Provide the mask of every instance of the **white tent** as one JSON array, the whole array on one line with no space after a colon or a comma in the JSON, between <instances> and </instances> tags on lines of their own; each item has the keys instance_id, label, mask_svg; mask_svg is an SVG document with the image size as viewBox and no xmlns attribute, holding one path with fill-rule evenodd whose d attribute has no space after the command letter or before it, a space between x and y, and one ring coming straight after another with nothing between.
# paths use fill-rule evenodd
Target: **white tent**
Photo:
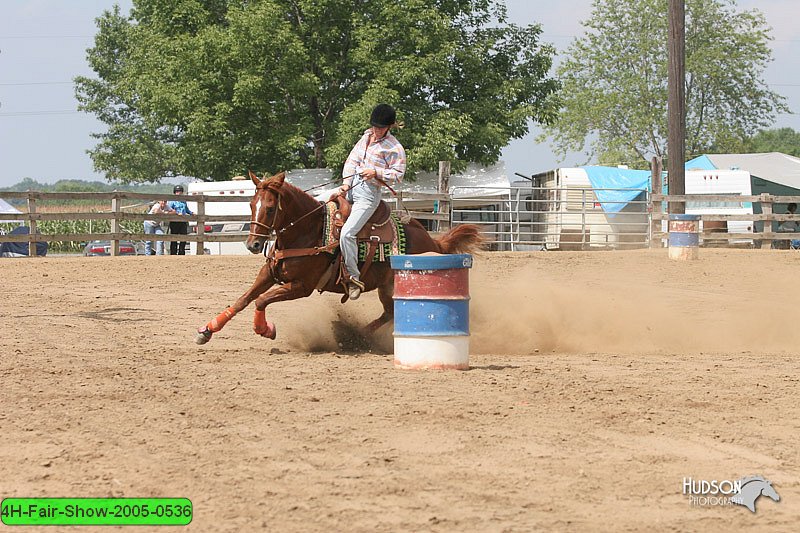
<instances>
[{"instance_id":1,"label":"white tent","mask_svg":"<svg viewBox=\"0 0 800 533\"><path fill-rule=\"evenodd\" d=\"M508 195L510 183L503 160L489 167L470 163L463 172L452 174L449 179L449 191L455 199L485 197ZM433 172L421 172L416 175L416 181L401 184L397 189L406 192L434 193L438 191L438 174Z\"/></svg>"},{"instance_id":2,"label":"white tent","mask_svg":"<svg viewBox=\"0 0 800 533\"><path fill-rule=\"evenodd\" d=\"M22 212L17 209L1 198L0 199L0 216L4 214L19 214ZM17 223L21 224L23 221L1 220L0 219L0 223Z\"/></svg>"},{"instance_id":3,"label":"white tent","mask_svg":"<svg viewBox=\"0 0 800 533\"><path fill-rule=\"evenodd\" d=\"M454 199L482 198L500 196L508 196L510 184L506 171L504 162L500 162L487 168L476 164L468 164L467 168L462 172L452 174L449 179L449 191ZM335 179L329 169L295 169L287 172L287 181L304 190ZM438 174L434 172L418 172L415 177L415 181L405 181L394 187L397 192L410 193L438 193ZM338 184L331 184L309 192L319 199L327 199L334 190L338 188Z\"/></svg>"}]
</instances>

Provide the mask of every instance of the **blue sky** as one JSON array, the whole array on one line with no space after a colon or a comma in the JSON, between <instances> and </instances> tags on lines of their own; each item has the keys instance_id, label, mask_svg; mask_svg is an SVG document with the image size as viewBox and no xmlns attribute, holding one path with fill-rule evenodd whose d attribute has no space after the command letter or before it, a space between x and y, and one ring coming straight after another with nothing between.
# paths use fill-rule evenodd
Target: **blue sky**
<instances>
[{"instance_id":1,"label":"blue sky","mask_svg":"<svg viewBox=\"0 0 800 533\"><path fill-rule=\"evenodd\" d=\"M3 0L0 21L0 187L12 185L26 177L48 182L64 179L103 179L94 170L86 151L96 143L89 134L103 130L103 125L89 115L78 112L71 80L77 75L93 75L86 62L86 49L92 45L95 32L94 19L117 2L127 13L132 0ZM774 63L766 70L765 78L772 88L786 97L789 108L797 114L779 116L774 127L791 127L800 131L800 67L800 26L796 22L800 9L799 0L739 0L738 5L745 9L759 8L773 28ZM574 37L582 33L581 21L589 17L592 0L506 0L510 19L517 24L542 23L545 39L562 52ZM547 144L536 144L534 130L528 137L512 142L502 153L509 172L528 174L559 166L584 163L582 154L569 154L565 161L558 161Z\"/></svg>"}]
</instances>

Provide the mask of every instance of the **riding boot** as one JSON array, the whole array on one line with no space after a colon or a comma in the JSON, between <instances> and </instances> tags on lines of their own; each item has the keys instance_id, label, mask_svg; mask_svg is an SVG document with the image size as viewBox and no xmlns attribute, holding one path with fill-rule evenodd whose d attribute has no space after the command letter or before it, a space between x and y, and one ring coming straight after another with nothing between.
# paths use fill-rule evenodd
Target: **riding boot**
<instances>
[{"instance_id":1,"label":"riding boot","mask_svg":"<svg viewBox=\"0 0 800 533\"><path fill-rule=\"evenodd\" d=\"M365 289L365 284L356 278L350 277L347 281L348 295L351 300L357 300Z\"/></svg>"}]
</instances>

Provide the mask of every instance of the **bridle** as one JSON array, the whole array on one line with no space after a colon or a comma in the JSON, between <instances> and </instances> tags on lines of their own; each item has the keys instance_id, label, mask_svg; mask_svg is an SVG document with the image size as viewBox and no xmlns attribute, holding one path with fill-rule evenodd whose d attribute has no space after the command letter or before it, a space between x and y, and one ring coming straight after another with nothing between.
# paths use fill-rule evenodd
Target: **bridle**
<instances>
[{"instance_id":1,"label":"bridle","mask_svg":"<svg viewBox=\"0 0 800 533\"><path fill-rule=\"evenodd\" d=\"M268 239L274 229L277 219L278 212L281 210L281 195L276 192L272 193L277 197L277 202L271 226L260 222L255 218L259 217L257 211L253 216L250 223L249 236L263 237ZM267 230L266 234L253 231L253 227L254 225Z\"/></svg>"}]
</instances>

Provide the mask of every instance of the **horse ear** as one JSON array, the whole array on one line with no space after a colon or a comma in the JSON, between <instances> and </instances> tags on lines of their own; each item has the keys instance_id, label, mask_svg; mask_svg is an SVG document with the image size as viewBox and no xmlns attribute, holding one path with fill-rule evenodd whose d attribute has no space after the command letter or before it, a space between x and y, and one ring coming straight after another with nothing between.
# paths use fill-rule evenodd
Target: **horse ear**
<instances>
[{"instance_id":1,"label":"horse ear","mask_svg":"<svg viewBox=\"0 0 800 533\"><path fill-rule=\"evenodd\" d=\"M283 185L286 175L285 171L277 174L272 177L271 180L274 185L274 186L279 187Z\"/></svg>"},{"instance_id":2,"label":"horse ear","mask_svg":"<svg viewBox=\"0 0 800 533\"><path fill-rule=\"evenodd\" d=\"M249 170L248 171L248 175L257 188L261 181L260 180L256 174Z\"/></svg>"}]
</instances>

